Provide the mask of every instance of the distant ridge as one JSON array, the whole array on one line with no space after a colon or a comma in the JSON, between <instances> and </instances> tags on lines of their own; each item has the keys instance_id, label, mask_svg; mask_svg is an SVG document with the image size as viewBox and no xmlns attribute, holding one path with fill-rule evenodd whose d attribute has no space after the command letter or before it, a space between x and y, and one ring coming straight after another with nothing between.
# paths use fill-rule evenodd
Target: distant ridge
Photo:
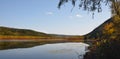
<instances>
[{"instance_id":1,"label":"distant ridge","mask_svg":"<svg viewBox=\"0 0 120 59\"><path fill-rule=\"evenodd\" d=\"M42 32L38 32L33 30L25 29L20 29L7 27L0 26L0 35L6 35L19 36L47 36L48 34Z\"/></svg>"}]
</instances>

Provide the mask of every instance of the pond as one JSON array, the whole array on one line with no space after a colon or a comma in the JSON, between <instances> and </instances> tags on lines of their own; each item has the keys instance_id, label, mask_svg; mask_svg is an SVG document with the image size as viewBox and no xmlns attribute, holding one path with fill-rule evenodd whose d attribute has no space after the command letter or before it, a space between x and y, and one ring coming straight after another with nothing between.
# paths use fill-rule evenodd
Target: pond
<instances>
[{"instance_id":1,"label":"pond","mask_svg":"<svg viewBox=\"0 0 120 59\"><path fill-rule=\"evenodd\" d=\"M86 47L90 46L86 44L85 43L77 42L78 43L74 42L60 43L54 43L44 44L36 42L0 42L0 59L83 59L84 54L87 52L86 49Z\"/></svg>"}]
</instances>

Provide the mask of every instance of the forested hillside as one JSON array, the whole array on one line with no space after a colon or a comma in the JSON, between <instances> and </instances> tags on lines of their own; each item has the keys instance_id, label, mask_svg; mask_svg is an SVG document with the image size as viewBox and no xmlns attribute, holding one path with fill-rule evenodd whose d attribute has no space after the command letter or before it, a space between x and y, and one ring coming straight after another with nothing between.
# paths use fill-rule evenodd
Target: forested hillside
<instances>
[{"instance_id":1,"label":"forested hillside","mask_svg":"<svg viewBox=\"0 0 120 59\"><path fill-rule=\"evenodd\" d=\"M87 39L90 40L95 40L97 41L93 42L93 44L90 49L90 50L91 51L86 54L84 59L120 59L120 17L119 16L115 16L109 19L104 23L90 33L86 35L86 41Z\"/></svg>"},{"instance_id":2,"label":"forested hillside","mask_svg":"<svg viewBox=\"0 0 120 59\"><path fill-rule=\"evenodd\" d=\"M120 30L119 32L120 28L120 19L117 19L120 17L115 16L111 18L106 21L98 27L91 32L84 36L87 37L85 39L95 40L108 39L115 39L119 34L120 36Z\"/></svg>"},{"instance_id":3,"label":"forested hillside","mask_svg":"<svg viewBox=\"0 0 120 59\"><path fill-rule=\"evenodd\" d=\"M47 36L47 34L40 32L35 31L26 29L20 29L12 28L4 27L0 27L0 35L6 35L19 36Z\"/></svg>"}]
</instances>

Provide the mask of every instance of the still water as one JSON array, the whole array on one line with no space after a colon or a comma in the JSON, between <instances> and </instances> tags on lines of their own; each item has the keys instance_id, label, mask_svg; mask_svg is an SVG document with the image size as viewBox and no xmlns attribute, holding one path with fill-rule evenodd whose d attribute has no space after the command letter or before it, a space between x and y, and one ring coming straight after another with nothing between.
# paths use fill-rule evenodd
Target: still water
<instances>
[{"instance_id":1,"label":"still water","mask_svg":"<svg viewBox=\"0 0 120 59\"><path fill-rule=\"evenodd\" d=\"M46 44L38 45L40 44L33 45L29 43L30 44L25 45L23 45L27 43L23 42L25 43L18 43L14 42L8 43L9 42L5 43L7 42L1 43L0 41L0 59L83 59L84 54L86 53L86 47L90 46L84 43L79 43L81 42L77 43L70 42L68 43L58 43ZM35 44L34 42L33 44Z\"/></svg>"}]
</instances>

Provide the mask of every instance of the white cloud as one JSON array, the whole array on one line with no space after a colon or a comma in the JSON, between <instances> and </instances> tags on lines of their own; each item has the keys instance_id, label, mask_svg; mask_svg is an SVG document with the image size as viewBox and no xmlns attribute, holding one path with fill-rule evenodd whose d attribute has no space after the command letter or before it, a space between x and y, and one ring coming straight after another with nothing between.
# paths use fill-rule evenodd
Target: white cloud
<instances>
[{"instance_id":1,"label":"white cloud","mask_svg":"<svg viewBox=\"0 0 120 59\"><path fill-rule=\"evenodd\" d=\"M47 15L53 15L53 12L46 12Z\"/></svg>"},{"instance_id":2,"label":"white cloud","mask_svg":"<svg viewBox=\"0 0 120 59\"><path fill-rule=\"evenodd\" d=\"M78 18L84 17L82 15L78 14L76 14L76 17L80 17Z\"/></svg>"},{"instance_id":3,"label":"white cloud","mask_svg":"<svg viewBox=\"0 0 120 59\"><path fill-rule=\"evenodd\" d=\"M71 15L67 17L71 19L81 18L84 17L82 15L78 14L74 15Z\"/></svg>"}]
</instances>

